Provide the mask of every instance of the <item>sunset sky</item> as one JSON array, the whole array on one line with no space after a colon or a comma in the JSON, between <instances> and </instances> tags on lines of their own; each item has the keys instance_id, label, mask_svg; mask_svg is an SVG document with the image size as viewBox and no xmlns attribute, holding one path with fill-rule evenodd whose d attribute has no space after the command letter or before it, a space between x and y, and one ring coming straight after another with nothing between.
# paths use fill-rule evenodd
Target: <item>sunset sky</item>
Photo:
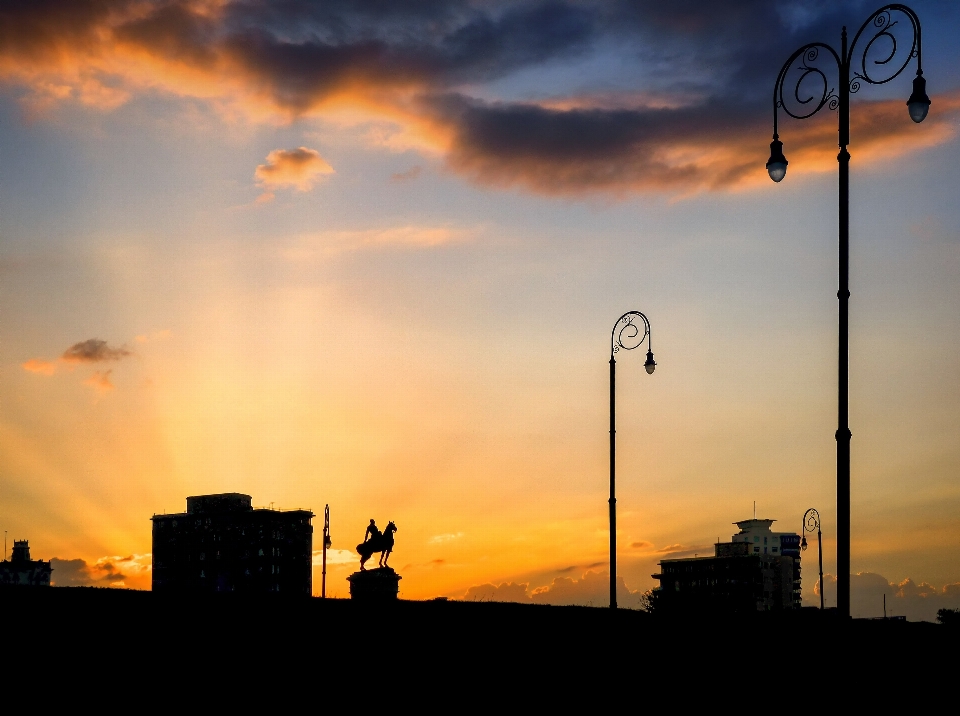
<instances>
[{"instance_id":1,"label":"sunset sky","mask_svg":"<svg viewBox=\"0 0 960 716\"><path fill-rule=\"evenodd\" d=\"M0 529L29 541L34 558L55 559L53 581L150 588L151 514L184 511L186 495L243 491L258 505L315 510L318 546L324 504L331 507L334 550L328 591L343 597L367 520L399 525L392 563L403 576L401 597L493 598L607 604L608 355L612 325L628 309L649 315L658 369L648 377L640 350L618 357L618 528L625 604L653 586L659 558L708 553L754 513L796 532L808 506L823 515L825 572L836 571L837 114L780 122L789 173L780 185L767 179L772 87L782 63L798 46L817 39L837 45L842 24L854 31L881 3L808 0L548 2L335 0L0 0ZM851 292L852 565L855 613L879 615L882 591L915 619L960 602L960 47L960 4L914 0L923 28L923 68L933 105L924 124L910 122L905 105L917 61L888 85L862 87L851 108ZM816 539L804 559L804 601L815 603Z\"/></svg>"}]
</instances>

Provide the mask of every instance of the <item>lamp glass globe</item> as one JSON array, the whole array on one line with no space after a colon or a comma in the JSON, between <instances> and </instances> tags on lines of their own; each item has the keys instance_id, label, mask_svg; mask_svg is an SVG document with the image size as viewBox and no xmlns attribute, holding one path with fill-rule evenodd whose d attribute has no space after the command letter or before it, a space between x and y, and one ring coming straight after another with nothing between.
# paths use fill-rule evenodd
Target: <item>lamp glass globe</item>
<instances>
[{"instance_id":1,"label":"lamp glass globe","mask_svg":"<svg viewBox=\"0 0 960 716\"><path fill-rule=\"evenodd\" d=\"M919 101L916 101L908 103L908 111L911 119L916 123L920 123L926 118L930 105L929 101L925 102Z\"/></svg>"},{"instance_id":2,"label":"lamp glass globe","mask_svg":"<svg viewBox=\"0 0 960 716\"><path fill-rule=\"evenodd\" d=\"M767 163L768 174L773 181L779 183L785 176L787 169L787 162L772 161Z\"/></svg>"}]
</instances>

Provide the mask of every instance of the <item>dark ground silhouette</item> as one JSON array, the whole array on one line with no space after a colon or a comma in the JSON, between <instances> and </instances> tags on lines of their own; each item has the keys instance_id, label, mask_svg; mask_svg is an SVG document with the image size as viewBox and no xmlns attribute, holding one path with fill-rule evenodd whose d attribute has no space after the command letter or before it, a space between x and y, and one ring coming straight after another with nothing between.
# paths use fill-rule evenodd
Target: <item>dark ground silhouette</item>
<instances>
[{"instance_id":1,"label":"dark ground silhouette","mask_svg":"<svg viewBox=\"0 0 960 716\"><path fill-rule=\"evenodd\" d=\"M491 689L564 689L585 680L613 678L625 688L643 683L652 688L688 678L730 677L725 699L749 687L743 676L760 657L763 671L775 666L788 679L810 668L829 675L845 664L860 664L869 671L881 654L937 654L956 645L958 629L937 624L863 620L840 624L832 610L717 618L662 617L632 610L479 602L401 600L377 608L343 599L215 594L188 597L119 589L0 587L5 654L11 664L29 663L38 680L71 677L119 679L132 673L148 675L158 689L202 681L213 699L218 689L258 688L268 682L279 688L301 689L307 684L378 674L376 689L427 688L435 699L453 684Z\"/></svg>"}]
</instances>

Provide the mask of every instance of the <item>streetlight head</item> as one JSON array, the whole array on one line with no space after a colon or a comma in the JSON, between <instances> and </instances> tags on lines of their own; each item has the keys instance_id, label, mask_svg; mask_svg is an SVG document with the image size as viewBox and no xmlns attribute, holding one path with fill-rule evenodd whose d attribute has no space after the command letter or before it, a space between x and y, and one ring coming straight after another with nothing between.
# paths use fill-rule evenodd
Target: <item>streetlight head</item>
<instances>
[{"instance_id":1,"label":"streetlight head","mask_svg":"<svg viewBox=\"0 0 960 716\"><path fill-rule=\"evenodd\" d=\"M653 374L656 367L656 363L652 351L648 350L647 355L646 361L644 365L645 370L649 374Z\"/></svg>"},{"instance_id":2,"label":"streetlight head","mask_svg":"<svg viewBox=\"0 0 960 716\"><path fill-rule=\"evenodd\" d=\"M918 75L913 82L913 90L911 95L907 102L908 109L910 117L914 122L919 123L923 121L927 115L931 102L926 93L925 87L926 82L922 75Z\"/></svg>"},{"instance_id":3,"label":"streetlight head","mask_svg":"<svg viewBox=\"0 0 960 716\"><path fill-rule=\"evenodd\" d=\"M805 535L802 537L801 546L800 544L801 550L806 550L808 545Z\"/></svg>"},{"instance_id":4,"label":"streetlight head","mask_svg":"<svg viewBox=\"0 0 960 716\"><path fill-rule=\"evenodd\" d=\"M766 165L767 170L770 177L774 182L780 182L786 174L788 162L782 151L783 143L775 138L771 143L771 155Z\"/></svg>"}]
</instances>

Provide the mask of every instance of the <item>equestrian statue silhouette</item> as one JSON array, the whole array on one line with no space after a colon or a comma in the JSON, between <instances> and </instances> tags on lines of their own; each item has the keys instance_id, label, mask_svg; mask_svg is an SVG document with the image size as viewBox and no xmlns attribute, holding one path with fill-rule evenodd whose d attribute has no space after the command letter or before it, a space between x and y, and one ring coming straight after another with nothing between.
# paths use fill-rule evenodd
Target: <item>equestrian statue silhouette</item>
<instances>
[{"instance_id":1,"label":"equestrian statue silhouette","mask_svg":"<svg viewBox=\"0 0 960 716\"><path fill-rule=\"evenodd\" d=\"M395 524L391 521L382 533L377 527L375 521L371 519L366 531L364 541L357 545L357 552L361 555L360 570L365 571L365 562L376 552L380 552L379 567L387 567L387 561L395 543L394 534L398 529Z\"/></svg>"}]
</instances>

